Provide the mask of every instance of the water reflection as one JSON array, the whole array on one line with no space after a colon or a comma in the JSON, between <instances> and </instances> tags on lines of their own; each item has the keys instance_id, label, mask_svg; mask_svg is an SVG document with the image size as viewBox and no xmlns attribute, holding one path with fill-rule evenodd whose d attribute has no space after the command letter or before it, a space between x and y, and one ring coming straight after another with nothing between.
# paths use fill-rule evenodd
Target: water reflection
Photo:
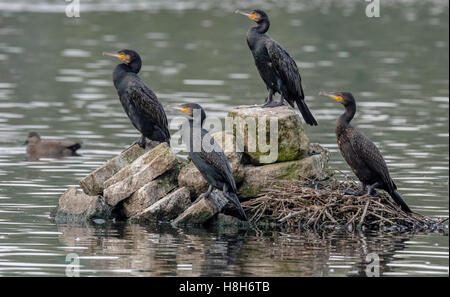
<instances>
[{"instance_id":1,"label":"water reflection","mask_svg":"<svg viewBox=\"0 0 450 297\"><path fill-rule=\"evenodd\" d=\"M366 255L371 254L380 255L380 274L385 275L399 274L392 269L404 268L402 275L417 274L414 269L420 266L434 274L448 274L448 266L443 265L417 264L420 257L448 259L448 253L445 248L436 244L434 249L424 251L423 242L414 240L423 236L418 234L393 235L389 234L351 234L339 232L329 232L322 234L314 232L300 232L296 230L273 231L261 230L248 231L231 229L226 230L184 229L177 229L164 225L150 227L133 224L118 224L105 226L58 225L59 240L67 246L61 247L66 253L74 252L80 255L83 275L95 274L110 275L126 272L131 275L158 276L333 276L345 275L365 276L367 265Z\"/></svg>"}]
</instances>

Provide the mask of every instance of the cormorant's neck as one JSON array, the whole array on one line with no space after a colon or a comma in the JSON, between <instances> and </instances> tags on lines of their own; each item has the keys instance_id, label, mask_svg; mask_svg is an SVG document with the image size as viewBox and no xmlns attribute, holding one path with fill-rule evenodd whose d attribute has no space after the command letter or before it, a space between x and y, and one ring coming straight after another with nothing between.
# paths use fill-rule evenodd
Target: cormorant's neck
<instances>
[{"instance_id":1,"label":"cormorant's neck","mask_svg":"<svg viewBox=\"0 0 450 297\"><path fill-rule=\"evenodd\" d=\"M260 23L257 24L257 26L253 27L252 30L260 34L263 34L267 32L270 26L270 24L269 20L265 20Z\"/></svg>"},{"instance_id":2,"label":"cormorant's neck","mask_svg":"<svg viewBox=\"0 0 450 297\"><path fill-rule=\"evenodd\" d=\"M182 138L188 149L189 154L190 153L194 152L195 148L200 145L201 147L202 137L201 139L202 131L203 120L201 124L200 124L198 120L195 120L191 118L188 121L189 125L187 128L184 124L182 130Z\"/></svg>"},{"instance_id":3,"label":"cormorant's neck","mask_svg":"<svg viewBox=\"0 0 450 297\"><path fill-rule=\"evenodd\" d=\"M126 74L130 72L129 69L129 67L125 64L118 64L115 68L113 72L113 81L116 88L118 88L118 86Z\"/></svg>"},{"instance_id":4,"label":"cormorant's neck","mask_svg":"<svg viewBox=\"0 0 450 297\"><path fill-rule=\"evenodd\" d=\"M355 103L351 103L345 107L345 112L338 118L337 127L339 131L339 128L344 128L348 127L356 112L356 105Z\"/></svg>"},{"instance_id":5,"label":"cormorant's neck","mask_svg":"<svg viewBox=\"0 0 450 297\"><path fill-rule=\"evenodd\" d=\"M122 79L126 74L131 73L137 74L141 68L141 64L133 62L129 64L122 63L117 65L113 73L113 81L116 86L119 84Z\"/></svg>"},{"instance_id":6,"label":"cormorant's neck","mask_svg":"<svg viewBox=\"0 0 450 297\"><path fill-rule=\"evenodd\" d=\"M136 59L131 62L132 63L127 64L128 68L129 66L130 71L136 74L139 73L140 69L141 69L142 63L140 59Z\"/></svg>"},{"instance_id":7,"label":"cormorant's neck","mask_svg":"<svg viewBox=\"0 0 450 297\"><path fill-rule=\"evenodd\" d=\"M199 122L198 119L189 118L189 123L190 127L194 127L193 126L195 122L195 125L200 127L201 129L203 126L203 124L205 120L205 118L204 114L201 114L201 117Z\"/></svg>"},{"instance_id":8,"label":"cormorant's neck","mask_svg":"<svg viewBox=\"0 0 450 297\"><path fill-rule=\"evenodd\" d=\"M136 74L140 71L142 64L140 60L135 60L137 61L132 61L132 62L127 64L125 63L118 64L115 70L116 71L131 72Z\"/></svg>"}]
</instances>

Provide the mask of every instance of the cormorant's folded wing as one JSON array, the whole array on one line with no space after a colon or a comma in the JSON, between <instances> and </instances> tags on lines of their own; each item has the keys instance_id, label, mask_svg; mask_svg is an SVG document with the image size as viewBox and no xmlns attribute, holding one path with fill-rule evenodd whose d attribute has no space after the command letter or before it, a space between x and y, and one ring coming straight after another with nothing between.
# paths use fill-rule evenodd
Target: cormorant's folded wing
<instances>
[{"instance_id":1,"label":"cormorant's folded wing","mask_svg":"<svg viewBox=\"0 0 450 297\"><path fill-rule=\"evenodd\" d=\"M350 142L354 151L357 155L359 159L363 161L365 164L371 171L376 173L386 186L390 189L395 190L396 186L390 177L386 163L381 153L375 144L363 134L356 130L354 130L355 132L351 138L350 136Z\"/></svg>"},{"instance_id":2,"label":"cormorant's folded wing","mask_svg":"<svg viewBox=\"0 0 450 297\"><path fill-rule=\"evenodd\" d=\"M146 86L142 84L138 84L129 88L127 91L131 103L139 107L139 109L143 110L148 118L150 120L160 128L164 132L168 139L170 139L170 133L168 127L168 122L166 114L164 109L162 105L158 100L156 95L151 89Z\"/></svg>"},{"instance_id":3,"label":"cormorant's folded wing","mask_svg":"<svg viewBox=\"0 0 450 297\"><path fill-rule=\"evenodd\" d=\"M216 142L212 136L208 133L202 132L202 139L208 139L204 141L210 140L210 144L213 149L211 152L207 152L202 148L200 155L203 160L209 165L216 169L225 180L227 180L233 191L236 193L237 189L234 178L232 175L232 170L228 160L225 155L220 145Z\"/></svg>"},{"instance_id":4,"label":"cormorant's folded wing","mask_svg":"<svg viewBox=\"0 0 450 297\"><path fill-rule=\"evenodd\" d=\"M266 48L268 53L271 60L272 65L288 88L290 94L297 94L298 98L291 98L294 99L303 99L304 95L301 83L301 77L297 66L295 62L291 57L288 52L281 47L275 40L271 40L266 42Z\"/></svg>"}]
</instances>

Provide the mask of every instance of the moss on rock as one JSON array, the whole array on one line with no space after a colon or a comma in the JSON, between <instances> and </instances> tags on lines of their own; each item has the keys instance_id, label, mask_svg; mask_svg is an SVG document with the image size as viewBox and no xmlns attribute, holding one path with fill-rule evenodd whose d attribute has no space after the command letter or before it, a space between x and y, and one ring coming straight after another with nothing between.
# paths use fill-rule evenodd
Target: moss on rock
<instances>
[{"instance_id":1,"label":"moss on rock","mask_svg":"<svg viewBox=\"0 0 450 297\"><path fill-rule=\"evenodd\" d=\"M239 142L243 144L245 154L251 163L256 165L261 164L298 160L306 156L309 149L309 139L304 131L300 116L295 110L287 106L283 106L272 108L263 108L255 107L241 106L233 109L228 113L228 117L233 119L232 132ZM259 145L264 144L265 148ZM268 127L272 126L273 130Z\"/></svg>"},{"instance_id":2,"label":"moss on rock","mask_svg":"<svg viewBox=\"0 0 450 297\"><path fill-rule=\"evenodd\" d=\"M327 165L327 160L323 159L322 155L318 154L300 160L278 163L260 166L246 166L244 180L238 192L240 198L248 198L255 197L263 193L271 183L276 182L276 180L298 180L302 179L321 180L327 179L330 175Z\"/></svg>"}]
</instances>

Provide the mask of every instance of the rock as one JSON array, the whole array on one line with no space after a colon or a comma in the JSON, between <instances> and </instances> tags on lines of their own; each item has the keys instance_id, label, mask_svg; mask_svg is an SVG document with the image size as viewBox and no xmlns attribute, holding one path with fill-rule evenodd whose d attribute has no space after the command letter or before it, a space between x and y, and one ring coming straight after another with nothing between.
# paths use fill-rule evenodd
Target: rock
<instances>
[{"instance_id":1,"label":"rock","mask_svg":"<svg viewBox=\"0 0 450 297\"><path fill-rule=\"evenodd\" d=\"M187 209L191 203L189 190L184 187L175 191L163 198L158 201L140 213L130 218L130 221L135 222L146 222L167 221L171 220L175 218L181 213Z\"/></svg>"},{"instance_id":2,"label":"rock","mask_svg":"<svg viewBox=\"0 0 450 297\"><path fill-rule=\"evenodd\" d=\"M309 159L310 165L304 167L305 173L304 171L301 175L302 178L306 179L322 181L327 179L334 175L334 171L328 167L328 162L330 159L330 154L329 150L323 147L317 143L311 143L309 150L309 156L317 156Z\"/></svg>"},{"instance_id":3,"label":"rock","mask_svg":"<svg viewBox=\"0 0 450 297\"><path fill-rule=\"evenodd\" d=\"M156 157L165 154L173 155L167 143L161 143L143 155L138 158L133 162L127 166L124 167L110 178L104 182L104 187L105 189L116 183L123 180L128 177L138 172L144 168L150 163L153 162Z\"/></svg>"},{"instance_id":4,"label":"rock","mask_svg":"<svg viewBox=\"0 0 450 297\"><path fill-rule=\"evenodd\" d=\"M105 181L111 177L124 167L130 164L140 156L146 152L136 144L128 149L117 156L108 161L99 168L94 171L80 181L80 186L86 194L91 195L97 195L102 194L104 189L103 185Z\"/></svg>"},{"instance_id":5,"label":"rock","mask_svg":"<svg viewBox=\"0 0 450 297\"><path fill-rule=\"evenodd\" d=\"M233 123L232 130L237 139L243 141L244 151L245 155L249 157L249 161L254 165L296 160L300 159L307 155L309 148L309 140L303 129L302 121L297 111L287 106L283 106L272 108L267 108L240 106L229 111L228 117L233 119ZM274 132L269 131L271 121ZM259 131L266 132L260 134ZM245 139L242 135L246 135Z\"/></svg>"},{"instance_id":6,"label":"rock","mask_svg":"<svg viewBox=\"0 0 450 297\"><path fill-rule=\"evenodd\" d=\"M328 162L330 158L330 154L329 150L321 146L320 144L316 143L310 143L308 155L314 155L318 154L322 155L323 161L324 159L327 163Z\"/></svg>"},{"instance_id":7,"label":"rock","mask_svg":"<svg viewBox=\"0 0 450 297\"><path fill-rule=\"evenodd\" d=\"M261 166L254 166L250 165L244 167L245 173L244 181L238 191L238 196L241 198L246 198L255 197L261 194L263 190L278 180L297 180L301 179L322 180L326 179L331 175L327 165L327 159L324 159L321 154L313 155L300 160L278 163Z\"/></svg>"},{"instance_id":8,"label":"rock","mask_svg":"<svg viewBox=\"0 0 450 297\"><path fill-rule=\"evenodd\" d=\"M178 183L180 187L187 187L189 190L193 198L198 196L202 193L206 192L208 188L208 184L199 171L195 166L192 161L191 161L181 169L178 178Z\"/></svg>"},{"instance_id":9,"label":"rock","mask_svg":"<svg viewBox=\"0 0 450 297\"><path fill-rule=\"evenodd\" d=\"M211 225L214 227L227 227L236 228L245 227L249 226L249 223L245 221L240 220L239 218L221 213L219 213L213 220Z\"/></svg>"},{"instance_id":10,"label":"rock","mask_svg":"<svg viewBox=\"0 0 450 297\"><path fill-rule=\"evenodd\" d=\"M154 180L145 185L141 188L132 194L129 198L124 201L123 206L124 213L126 217L131 217L141 212L159 200L164 197L171 191L177 187L177 178L180 170L179 166L175 166L174 168L160 176Z\"/></svg>"},{"instance_id":11,"label":"rock","mask_svg":"<svg viewBox=\"0 0 450 297\"><path fill-rule=\"evenodd\" d=\"M175 225L197 225L202 224L206 222L210 219L216 214L220 212L224 206L228 203L228 200L221 191L215 190L211 193L210 198L203 198L198 202L193 204L174 220L173 223Z\"/></svg>"},{"instance_id":12,"label":"rock","mask_svg":"<svg viewBox=\"0 0 450 297\"><path fill-rule=\"evenodd\" d=\"M332 175L332 171L328 167L328 161L321 155L313 155L301 160L300 159L301 166L298 170L300 179L303 179L320 181L328 179Z\"/></svg>"},{"instance_id":13,"label":"rock","mask_svg":"<svg viewBox=\"0 0 450 297\"><path fill-rule=\"evenodd\" d=\"M124 199L130 197L133 193L159 176L171 169L177 162L176 158L166 143L162 143L136 160L135 162L124 168L115 175L105 182L105 186L109 185L104 191L105 201L110 205L114 206ZM116 182L112 184L113 181Z\"/></svg>"},{"instance_id":14,"label":"rock","mask_svg":"<svg viewBox=\"0 0 450 297\"><path fill-rule=\"evenodd\" d=\"M59 222L80 221L86 221L96 219L108 219L111 213L112 208L106 204L101 196L96 195L94 196L86 195L82 190L72 186L70 187L60 196L58 206L55 215L55 221Z\"/></svg>"}]
</instances>

